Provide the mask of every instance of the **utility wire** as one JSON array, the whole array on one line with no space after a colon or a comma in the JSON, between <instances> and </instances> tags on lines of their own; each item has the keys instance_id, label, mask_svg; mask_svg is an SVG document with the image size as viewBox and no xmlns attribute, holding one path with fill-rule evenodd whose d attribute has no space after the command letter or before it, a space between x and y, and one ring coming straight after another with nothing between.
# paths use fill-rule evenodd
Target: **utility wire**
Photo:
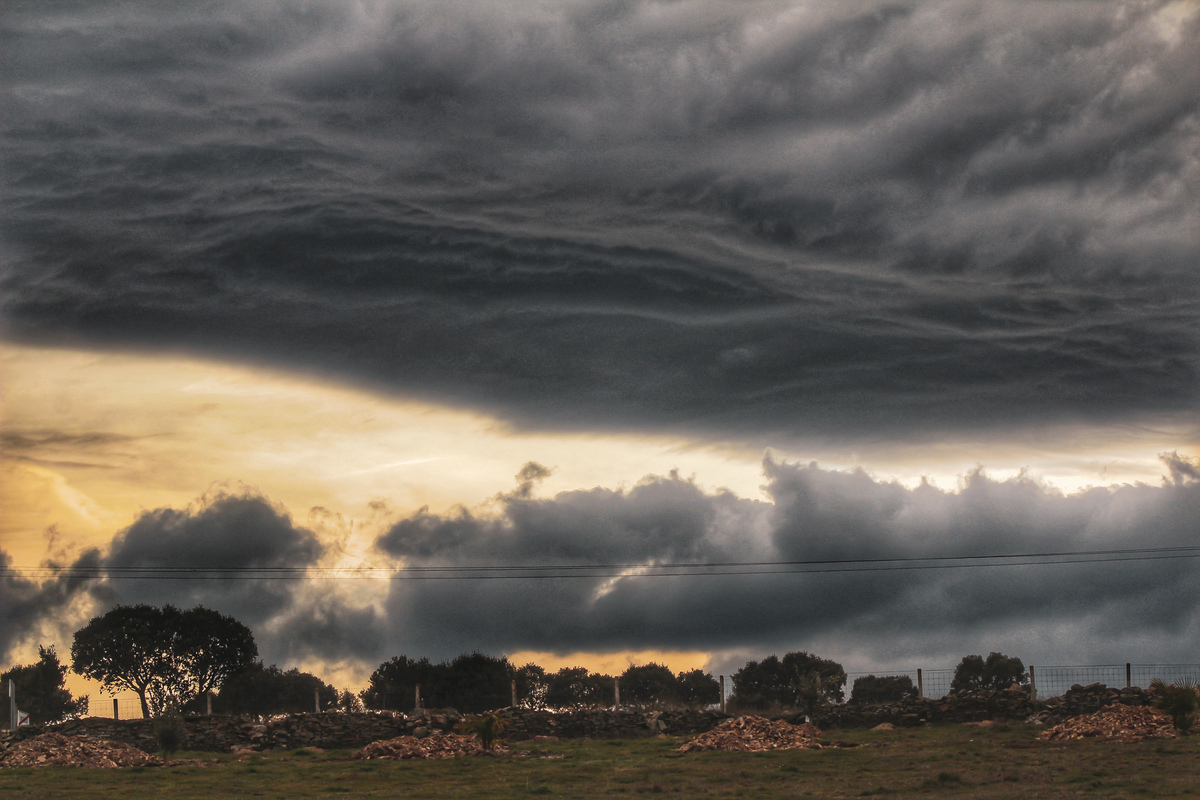
<instances>
[{"instance_id":1,"label":"utility wire","mask_svg":"<svg viewBox=\"0 0 1200 800\"><path fill-rule=\"evenodd\" d=\"M591 564L472 565L468 566L436 565L381 567L204 567L12 566L0 568L0 577L27 578L67 578L123 580L301 580L324 579L353 580L518 580L695 577L849 573L1059 565L1188 559L1200 557L1200 546L1011 553L1007 554L843 559Z\"/></svg>"}]
</instances>

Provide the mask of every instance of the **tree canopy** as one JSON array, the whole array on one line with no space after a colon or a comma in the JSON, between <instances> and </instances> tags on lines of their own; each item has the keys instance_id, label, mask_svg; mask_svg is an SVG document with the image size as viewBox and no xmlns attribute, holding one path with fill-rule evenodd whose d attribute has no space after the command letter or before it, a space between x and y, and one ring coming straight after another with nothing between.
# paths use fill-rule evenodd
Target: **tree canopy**
<instances>
[{"instance_id":1,"label":"tree canopy","mask_svg":"<svg viewBox=\"0 0 1200 800\"><path fill-rule=\"evenodd\" d=\"M849 703L857 705L891 703L918 698L919 693L910 676L883 676L867 675L855 679Z\"/></svg>"},{"instance_id":2,"label":"tree canopy","mask_svg":"<svg viewBox=\"0 0 1200 800\"><path fill-rule=\"evenodd\" d=\"M179 708L203 693L217 689L232 675L251 664L257 655L257 647L250 629L235 619L200 606L184 612L169 604L160 608L140 604L132 606L116 606L105 614L94 618L74 635L72 647L72 667L76 672L101 682L107 690L123 689L135 692L139 698L144 716L156 716L169 707Z\"/></svg>"},{"instance_id":3,"label":"tree canopy","mask_svg":"<svg viewBox=\"0 0 1200 800\"><path fill-rule=\"evenodd\" d=\"M344 705L343 695L334 687L315 675L294 668L285 671L275 665L266 666L257 661L224 680L214 704L214 710L219 713L239 715L259 715L314 712L318 700L321 710L340 708Z\"/></svg>"},{"instance_id":4,"label":"tree canopy","mask_svg":"<svg viewBox=\"0 0 1200 800\"><path fill-rule=\"evenodd\" d=\"M1006 656L997 652L991 652L985 661L980 655L966 655L956 668L950 691L954 693L974 689L990 689L997 690L1006 689L1013 685L1024 686L1028 684L1028 678L1023 663L1020 658Z\"/></svg>"},{"instance_id":5,"label":"tree canopy","mask_svg":"<svg viewBox=\"0 0 1200 800\"><path fill-rule=\"evenodd\" d=\"M776 708L797 708L810 712L819 704L831 702L841 702L844 697L845 671L839 663L801 651L788 653L781 659L773 654L760 661L750 661L733 675L733 699L746 707L759 709Z\"/></svg>"},{"instance_id":6,"label":"tree canopy","mask_svg":"<svg viewBox=\"0 0 1200 800\"><path fill-rule=\"evenodd\" d=\"M6 694L9 680L13 681L16 687L18 707L23 711L29 713L33 724L42 725L85 715L88 709L88 697L75 698L64 688L64 680L68 667L60 662L54 647L39 647L39 660L34 664L16 666L0 675L0 683Z\"/></svg>"}]
</instances>

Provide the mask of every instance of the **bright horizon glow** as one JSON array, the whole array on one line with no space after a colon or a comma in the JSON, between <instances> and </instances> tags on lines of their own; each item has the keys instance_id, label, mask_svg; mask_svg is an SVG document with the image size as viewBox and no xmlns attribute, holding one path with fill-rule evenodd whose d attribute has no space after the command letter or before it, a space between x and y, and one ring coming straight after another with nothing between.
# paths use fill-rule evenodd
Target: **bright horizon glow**
<instances>
[{"instance_id":1,"label":"bright horizon glow","mask_svg":"<svg viewBox=\"0 0 1200 800\"><path fill-rule=\"evenodd\" d=\"M707 490L723 487L742 497L762 498L762 453L733 445L662 436L521 431L483 414L370 393L298 375L189 357L6 346L1 349L4 450L0 458L0 504L5 508L0 541L17 565L70 557L86 547L102 547L146 510L165 506L181 508L222 487L252 486L337 548L337 566L379 565L370 544L391 522L424 506L439 512L460 504L483 514L499 494L514 490L517 470L534 460L555 471L534 489L536 497L576 489L629 487L647 475L677 470ZM926 445L893 444L867 453L770 451L775 459L818 461L827 468L864 468L876 477L914 485L924 478L947 490L978 466L1001 479L1027 469L1032 477L1067 493L1091 485L1136 482L1158 483L1163 472L1157 453L1196 448L1196 437L1169 425L1110 431L1035 431L1002 443L949 442ZM513 653L518 662L533 661L551 670L576 665L603 672L660 659L676 671L703 667L712 653ZM366 682L361 669L335 664L284 664L352 683ZM22 664L36 656L36 640L21 648ZM83 624L90 612L81 607L67 624ZM59 654L69 653L69 642L58 642Z\"/></svg>"}]
</instances>

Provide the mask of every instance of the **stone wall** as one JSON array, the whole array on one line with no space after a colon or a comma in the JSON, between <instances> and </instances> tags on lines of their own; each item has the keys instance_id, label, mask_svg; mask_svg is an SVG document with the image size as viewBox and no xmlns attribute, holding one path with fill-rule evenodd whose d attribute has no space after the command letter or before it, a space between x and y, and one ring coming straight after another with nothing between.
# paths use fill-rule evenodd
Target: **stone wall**
<instances>
[{"instance_id":1,"label":"stone wall","mask_svg":"<svg viewBox=\"0 0 1200 800\"><path fill-rule=\"evenodd\" d=\"M316 747L326 749L360 748L371 742L406 735L423 736L434 730L449 731L478 717L447 710L412 713L387 712L298 714L269 719L219 716L185 718L183 749L222 752ZM988 720L1055 724L1071 716L1089 713L1118 702L1128 705L1147 705L1151 698L1142 688L1117 689L1097 684L1072 687L1064 696L1044 701L1031 700L1025 691L971 691L936 700L917 700L871 706L839 705L823 707L813 720L821 728L873 727L884 722L906 727L928 724L950 724ZM585 738L606 739L644 737L657 734L686 735L708 731L726 717L713 711L584 710L560 713L513 708L495 711L505 722L504 739L518 741L540 736L568 739ZM152 753L158 749L151 721L87 718L53 725L46 729L69 735L80 734L127 743ZM42 733L44 728L24 728L0 740L0 747Z\"/></svg>"}]
</instances>

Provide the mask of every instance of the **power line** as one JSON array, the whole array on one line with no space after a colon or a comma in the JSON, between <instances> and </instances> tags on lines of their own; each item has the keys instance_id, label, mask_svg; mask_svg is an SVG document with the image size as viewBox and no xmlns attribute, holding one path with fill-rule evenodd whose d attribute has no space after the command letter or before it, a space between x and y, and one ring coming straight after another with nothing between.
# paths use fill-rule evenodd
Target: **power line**
<instances>
[{"instance_id":1,"label":"power line","mask_svg":"<svg viewBox=\"0 0 1200 800\"><path fill-rule=\"evenodd\" d=\"M144 566L138 567L96 566L11 566L0 568L0 577L26 578L120 580L306 580L323 579L346 580L520 580L646 578L821 574L1043 566L1188 559L1200 557L1200 546L1035 552L946 556L917 556L845 559L572 564L429 565L385 567L317 567L299 566L263 567Z\"/></svg>"}]
</instances>

